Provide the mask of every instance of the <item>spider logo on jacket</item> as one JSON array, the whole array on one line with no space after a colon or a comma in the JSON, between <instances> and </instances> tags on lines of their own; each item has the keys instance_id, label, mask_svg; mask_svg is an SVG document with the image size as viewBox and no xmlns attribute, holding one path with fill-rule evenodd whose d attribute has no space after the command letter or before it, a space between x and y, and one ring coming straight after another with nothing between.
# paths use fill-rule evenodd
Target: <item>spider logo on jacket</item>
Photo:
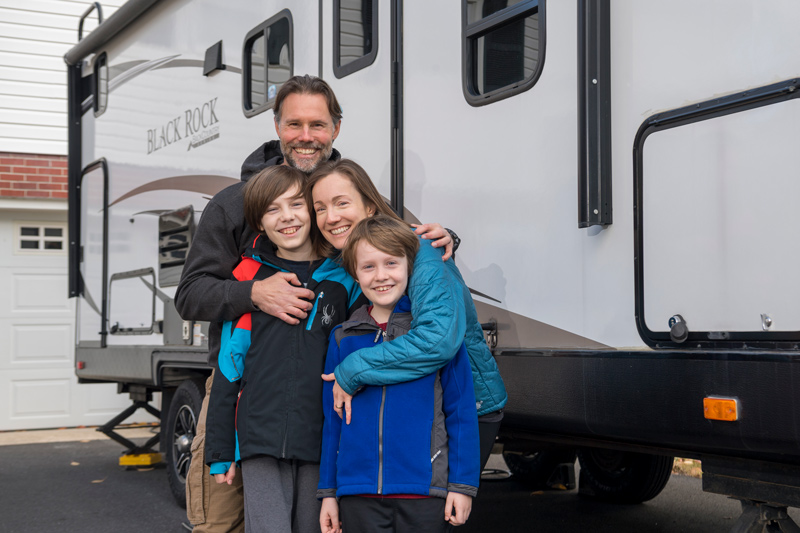
<instances>
[{"instance_id":1,"label":"spider logo on jacket","mask_svg":"<svg viewBox=\"0 0 800 533\"><path fill-rule=\"evenodd\" d=\"M322 310L323 315L322 322L323 326L330 326L332 322L333 317L335 313L333 306L325 305Z\"/></svg>"}]
</instances>

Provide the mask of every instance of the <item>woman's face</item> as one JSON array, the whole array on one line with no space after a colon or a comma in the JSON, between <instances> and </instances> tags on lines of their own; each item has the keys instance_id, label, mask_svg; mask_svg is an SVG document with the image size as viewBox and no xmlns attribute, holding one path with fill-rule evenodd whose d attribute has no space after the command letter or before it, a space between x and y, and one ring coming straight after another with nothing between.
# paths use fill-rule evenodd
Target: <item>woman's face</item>
<instances>
[{"instance_id":1,"label":"woman's face","mask_svg":"<svg viewBox=\"0 0 800 533\"><path fill-rule=\"evenodd\" d=\"M351 228L363 219L374 214L374 208L365 205L362 196L347 177L337 173L333 173L317 182L312 191L313 205L318 227L326 240L338 250L343 248L349 236Z\"/></svg>"}]
</instances>

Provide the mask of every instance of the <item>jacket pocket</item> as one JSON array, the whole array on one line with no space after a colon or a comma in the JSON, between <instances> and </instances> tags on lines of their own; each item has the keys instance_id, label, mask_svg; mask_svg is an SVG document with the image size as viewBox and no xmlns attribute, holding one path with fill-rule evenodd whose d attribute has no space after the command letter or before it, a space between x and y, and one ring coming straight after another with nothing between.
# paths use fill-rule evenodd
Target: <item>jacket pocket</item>
<instances>
[{"instance_id":1,"label":"jacket pocket","mask_svg":"<svg viewBox=\"0 0 800 533\"><path fill-rule=\"evenodd\" d=\"M324 292L320 292L317 296L315 300L314 304L308 318L307 322L306 331L310 330L313 324L319 305L321 305L321 301L324 296Z\"/></svg>"},{"instance_id":2,"label":"jacket pocket","mask_svg":"<svg viewBox=\"0 0 800 533\"><path fill-rule=\"evenodd\" d=\"M204 501L206 490L203 472L205 440L205 432L194 436L191 446L191 454L192 458L186 478L186 501L187 517L190 522L195 525L202 524L206 522Z\"/></svg>"}]
</instances>

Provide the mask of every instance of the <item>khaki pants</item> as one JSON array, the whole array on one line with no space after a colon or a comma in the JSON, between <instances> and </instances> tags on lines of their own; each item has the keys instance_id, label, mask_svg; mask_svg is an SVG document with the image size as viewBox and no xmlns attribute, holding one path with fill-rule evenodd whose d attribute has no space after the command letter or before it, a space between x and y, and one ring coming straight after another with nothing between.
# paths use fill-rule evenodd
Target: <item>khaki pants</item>
<instances>
[{"instance_id":1,"label":"khaki pants","mask_svg":"<svg viewBox=\"0 0 800 533\"><path fill-rule=\"evenodd\" d=\"M186 481L187 517L194 526L193 533L244 533L243 491L241 470L237 472L232 485L216 483L209 474L209 467L205 464L204 455L207 411L213 379L213 372L206 382L206 392L196 426L196 434L192 443L192 459Z\"/></svg>"}]
</instances>

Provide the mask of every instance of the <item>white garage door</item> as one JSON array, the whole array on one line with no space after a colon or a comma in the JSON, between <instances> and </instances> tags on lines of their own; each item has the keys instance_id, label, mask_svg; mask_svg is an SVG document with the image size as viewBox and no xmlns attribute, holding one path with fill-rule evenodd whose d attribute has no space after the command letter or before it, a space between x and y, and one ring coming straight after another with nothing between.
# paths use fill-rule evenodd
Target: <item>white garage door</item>
<instances>
[{"instance_id":1,"label":"white garage door","mask_svg":"<svg viewBox=\"0 0 800 533\"><path fill-rule=\"evenodd\" d=\"M0 209L0 430L7 430L101 425L130 404L127 395L116 395L116 384L78 385L74 370L75 301L67 298L67 227L65 205L52 203L54 210ZM142 412L128 420L155 420ZM19 201L25 207L30 203Z\"/></svg>"}]
</instances>

